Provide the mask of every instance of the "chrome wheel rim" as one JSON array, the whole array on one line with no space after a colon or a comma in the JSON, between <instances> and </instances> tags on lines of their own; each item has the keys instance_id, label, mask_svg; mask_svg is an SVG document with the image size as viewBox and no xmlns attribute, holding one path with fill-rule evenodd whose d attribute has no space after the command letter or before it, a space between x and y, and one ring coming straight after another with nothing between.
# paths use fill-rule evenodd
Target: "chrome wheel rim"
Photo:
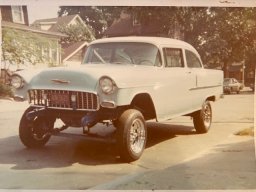
<instances>
[{"instance_id":1,"label":"chrome wheel rim","mask_svg":"<svg viewBox=\"0 0 256 192\"><path fill-rule=\"evenodd\" d=\"M204 108L203 113L203 117L204 123L206 127L210 127L211 123L212 115L211 109L209 105L205 105Z\"/></svg>"},{"instance_id":2,"label":"chrome wheel rim","mask_svg":"<svg viewBox=\"0 0 256 192\"><path fill-rule=\"evenodd\" d=\"M145 142L145 126L142 120L138 119L135 119L132 123L130 131L130 145L132 152L137 154L141 152L144 148Z\"/></svg>"}]
</instances>

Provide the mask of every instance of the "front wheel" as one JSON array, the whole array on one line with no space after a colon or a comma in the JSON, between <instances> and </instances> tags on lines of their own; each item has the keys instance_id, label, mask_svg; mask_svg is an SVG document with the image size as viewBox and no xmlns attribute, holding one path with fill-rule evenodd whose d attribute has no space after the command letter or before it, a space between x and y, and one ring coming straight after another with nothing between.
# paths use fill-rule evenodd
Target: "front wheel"
<instances>
[{"instance_id":1,"label":"front wheel","mask_svg":"<svg viewBox=\"0 0 256 192\"><path fill-rule=\"evenodd\" d=\"M36 148L44 146L48 141L49 140L51 135L50 133L53 128L55 120L56 119L51 118L48 116L37 116L34 118L30 120L26 117L27 113L33 111L34 109L33 107L29 107L24 113L21 119L19 129L19 136L21 141L26 147L31 148Z\"/></svg>"},{"instance_id":2,"label":"front wheel","mask_svg":"<svg viewBox=\"0 0 256 192\"><path fill-rule=\"evenodd\" d=\"M126 161L129 162L134 161L140 158L144 150L146 144L147 136L147 131L143 115L138 110L132 109L130 109L123 112L123 113L118 120L116 124L117 128L117 142L121 158Z\"/></svg>"},{"instance_id":3,"label":"front wheel","mask_svg":"<svg viewBox=\"0 0 256 192\"><path fill-rule=\"evenodd\" d=\"M199 133L207 133L210 128L212 120L212 111L211 106L209 101L205 101L202 106L202 109L198 111L194 114L193 119L194 126L198 134Z\"/></svg>"}]
</instances>

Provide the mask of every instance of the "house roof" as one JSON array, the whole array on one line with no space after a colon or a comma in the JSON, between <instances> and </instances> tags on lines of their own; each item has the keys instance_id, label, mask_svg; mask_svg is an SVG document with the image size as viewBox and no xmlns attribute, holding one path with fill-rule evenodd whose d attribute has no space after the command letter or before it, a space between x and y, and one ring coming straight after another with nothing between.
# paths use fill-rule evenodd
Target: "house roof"
<instances>
[{"instance_id":1,"label":"house roof","mask_svg":"<svg viewBox=\"0 0 256 192\"><path fill-rule=\"evenodd\" d=\"M52 28L51 26L48 31L59 32L58 27L62 25L67 25L73 20L78 17L77 13L76 15L71 15L63 16L55 18L43 19L37 20L32 23L32 25L36 27L41 24L52 24Z\"/></svg>"},{"instance_id":2,"label":"house roof","mask_svg":"<svg viewBox=\"0 0 256 192\"><path fill-rule=\"evenodd\" d=\"M48 31L55 32L59 32L59 26L66 26L70 24L73 20L78 19L83 26L84 24L84 26L88 31L89 32L92 39L96 39L95 38L90 28L86 25L78 14L74 14L76 15L71 15L63 16L55 18L43 19L37 20L32 23L32 27L33 26L36 28L40 28L40 25L47 24L52 25L48 30Z\"/></svg>"},{"instance_id":3,"label":"house roof","mask_svg":"<svg viewBox=\"0 0 256 192\"><path fill-rule=\"evenodd\" d=\"M88 42L86 41L82 41L78 42L67 44L62 45L63 51L62 57L63 61L63 62L68 60L68 59L74 55L80 50L84 47L88 45Z\"/></svg>"},{"instance_id":4,"label":"house roof","mask_svg":"<svg viewBox=\"0 0 256 192\"><path fill-rule=\"evenodd\" d=\"M46 35L55 37L59 38L63 37L67 37L68 36L64 34L59 32L47 31L42 30L32 27L26 25L20 24L4 21L2 21L2 26L5 27L21 30L28 31L36 33L38 33Z\"/></svg>"}]
</instances>

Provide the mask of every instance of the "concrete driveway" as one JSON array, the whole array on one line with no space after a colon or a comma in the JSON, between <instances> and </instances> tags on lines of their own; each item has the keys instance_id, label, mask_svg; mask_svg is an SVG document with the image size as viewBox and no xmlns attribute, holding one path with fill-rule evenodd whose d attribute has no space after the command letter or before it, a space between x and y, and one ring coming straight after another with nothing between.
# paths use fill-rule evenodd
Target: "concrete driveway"
<instances>
[{"instance_id":1,"label":"concrete driveway","mask_svg":"<svg viewBox=\"0 0 256 192\"><path fill-rule=\"evenodd\" d=\"M228 95L212 105L214 115L211 130L206 134L196 134L191 119L186 116L161 123L148 123L149 136L146 149L141 159L130 164L121 162L113 143L95 140L89 140L79 136L81 129L69 129L63 133L76 134L71 137L64 135L60 137L52 137L46 147L40 150L29 150L24 147L19 140L18 133L19 120L23 112L28 105L26 102L0 101L0 189L66 189L70 190L93 189L219 189L224 187L223 178L228 178L227 174L232 175L231 170L237 170L235 177L228 182L237 184L232 188L226 184L227 189L250 189L255 185L253 181L255 167L251 167L254 157L253 137L239 137L233 134L239 130L253 126L253 104L254 98L251 93L242 93L238 95ZM107 132L110 128L98 124L94 131ZM254 170L250 171L240 166L241 162ZM229 158L234 157L233 163L224 163ZM227 171L221 173L222 177L217 177L222 169ZM235 147L241 142L241 147ZM217 154L223 154L221 159ZM221 168L222 160L224 165ZM226 167L230 165L230 170Z\"/></svg>"}]
</instances>

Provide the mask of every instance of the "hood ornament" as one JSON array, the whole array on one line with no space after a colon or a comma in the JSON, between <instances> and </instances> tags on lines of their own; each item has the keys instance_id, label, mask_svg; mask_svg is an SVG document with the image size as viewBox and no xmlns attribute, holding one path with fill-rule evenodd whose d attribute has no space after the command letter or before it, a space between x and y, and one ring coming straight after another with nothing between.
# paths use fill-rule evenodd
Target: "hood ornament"
<instances>
[{"instance_id":1,"label":"hood ornament","mask_svg":"<svg viewBox=\"0 0 256 192\"><path fill-rule=\"evenodd\" d=\"M70 83L70 81L58 79L51 79L52 82L62 84L66 84Z\"/></svg>"}]
</instances>

